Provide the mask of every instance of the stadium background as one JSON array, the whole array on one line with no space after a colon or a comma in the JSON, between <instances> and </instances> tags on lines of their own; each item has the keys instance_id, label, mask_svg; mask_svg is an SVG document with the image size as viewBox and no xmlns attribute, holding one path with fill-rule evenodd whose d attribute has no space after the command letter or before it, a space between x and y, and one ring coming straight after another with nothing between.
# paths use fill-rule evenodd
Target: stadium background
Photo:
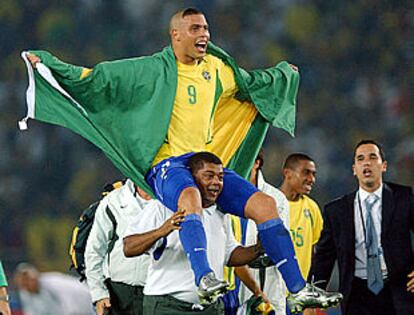
<instances>
[{"instance_id":1,"label":"stadium background","mask_svg":"<svg viewBox=\"0 0 414 315\"><path fill-rule=\"evenodd\" d=\"M359 1L289 0L267 1L231 0L189 1L133 0L115 1L93 0L47 1L0 0L0 218L1 222L0 255L9 276L17 262L31 261L42 270L68 270L67 249L70 230L81 210L97 198L104 184L121 176L101 152L75 134L61 128L29 120L29 131L19 132L16 122L26 114L25 93L27 78L20 52L26 49L47 49L69 63L91 66L101 61L150 54L159 50L168 43L167 28L169 18L174 11L187 6L196 6L205 12L211 27L212 40L233 55L242 67L249 69L267 67L284 58L299 66L301 73L301 84L299 93L296 138L292 138L282 130L271 129L265 143L265 177L277 186L281 179L280 169L284 157L292 151L307 152L317 161L318 178L312 195L320 205L356 187L351 171L353 145L362 138L373 138L384 144L389 165L386 177L403 184L414 185L414 111L413 106L414 10L409 1L363 0Z\"/></svg>"}]
</instances>

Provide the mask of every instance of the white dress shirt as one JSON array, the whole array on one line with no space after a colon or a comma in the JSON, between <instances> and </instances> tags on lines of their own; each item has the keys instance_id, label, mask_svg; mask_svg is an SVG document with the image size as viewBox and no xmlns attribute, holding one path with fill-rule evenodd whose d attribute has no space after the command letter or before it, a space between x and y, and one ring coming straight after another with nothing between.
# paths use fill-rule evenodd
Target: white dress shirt
<instances>
[{"instance_id":1,"label":"white dress shirt","mask_svg":"<svg viewBox=\"0 0 414 315\"><path fill-rule=\"evenodd\" d=\"M148 271L147 281L144 290L144 295L171 295L177 299L194 304L200 304L199 300L193 272L188 259L179 239L179 232L175 230L167 236L165 248L158 260L154 259L152 253L163 244L163 239L158 240L149 251L152 257ZM233 235L229 216L217 210L215 205L203 210L201 217L206 234L207 242L207 254L209 263L217 278L223 279L224 267L227 263L234 249L239 246ZM158 228L174 213L157 200L152 200L143 211L139 218L129 224L126 236L144 233Z\"/></svg>"},{"instance_id":2,"label":"white dress shirt","mask_svg":"<svg viewBox=\"0 0 414 315\"><path fill-rule=\"evenodd\" d=\"M385 279L387 276L387 269L385 263L381 242L381 232L382 210L382 197L383 185L381 185L377 190L372 193L366 191L360 187L354 199L354 214L355 236L355 276L362 279L367 279L367 272L366 268L367 260L367 251L364 233L366 226L367 211L365 201L371 194L375 194L377 196L377 200L373 206L371 213L378 241L379 246L381 269ZM363 219L362 222L361 215Z\"/></svg>"}]
</instances>

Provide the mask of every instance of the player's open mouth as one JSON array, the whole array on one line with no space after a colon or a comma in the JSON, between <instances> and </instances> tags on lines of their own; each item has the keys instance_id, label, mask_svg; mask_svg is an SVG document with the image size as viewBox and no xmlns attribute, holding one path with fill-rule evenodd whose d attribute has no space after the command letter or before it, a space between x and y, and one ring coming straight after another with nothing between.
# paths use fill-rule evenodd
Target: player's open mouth
<instances>
[{"instance_id":1,"label":"player's open mouth","mask_svg":"<svg viewBox=\"0 0 414 315\"><path fill-rule=\"evenodd\" d=\"M209 188L208 191L209 193L215 196L217 196L219 193L219 189L211 188Z\"/></svg>"},{"instance_id":2,"label":"player's open mouth","mask_svg":"<svg viewBox=\"0 0 414 315\"><path fill-rule=\"evenodd\" d=\"M363 171L363 175L367 177L371 176L372 172L372 171L368 169L364 169Z\"/></svg>"},{"instance_id":3,"label":"player's open mouth","mask_svg":"<svg viewBox=\"0 0 414 315\"><path fill-rule=\"evenodd\" d=\"M207 41L201 40L203 41L198 41L195 45L196 49L197 47L198 52L203 53L205 53L207 49Z\"/></svg>"}]
</instances>

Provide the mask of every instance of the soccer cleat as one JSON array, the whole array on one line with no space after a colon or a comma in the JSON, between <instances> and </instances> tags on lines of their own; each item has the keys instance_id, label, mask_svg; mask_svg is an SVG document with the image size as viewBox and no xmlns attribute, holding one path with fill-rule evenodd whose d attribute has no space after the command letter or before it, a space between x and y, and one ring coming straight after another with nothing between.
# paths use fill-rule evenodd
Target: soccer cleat
<instances>
[{"instance_id":1,"label":"soccer cleat","mask_svg":"<svg viewBox=\"0 0 414 315\"><path fill-rule=\"evenodd\" d=\"M287 301L288 306L292 314L297 314L301 312L306 308L320 308L324 309L338 305L342 301L343 297L342 293L334 292L328 292L315 286L312 284L307 283L305 287L296 293L292 293L288 296Z\"/></svg>"},{"instance_id":2,"label":"soccer cleat","mask_svg":"<svg viewBox=\"0 0 414 315\"><path fill-rule=\"evenodd\" d=\"M222 281L217 279L214 272L209 272L201 278L201 280L197 290L201 305L211 304L217 301L217 299L221 297L228 291L229 285L226 281Z\"/></svg>"}]
</instances>

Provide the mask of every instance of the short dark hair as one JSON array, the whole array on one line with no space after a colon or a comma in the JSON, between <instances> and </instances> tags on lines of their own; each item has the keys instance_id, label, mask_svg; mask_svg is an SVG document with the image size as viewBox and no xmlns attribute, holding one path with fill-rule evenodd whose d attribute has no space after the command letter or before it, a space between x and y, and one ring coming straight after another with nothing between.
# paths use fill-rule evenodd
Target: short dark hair
<instances>
[{"instance_id":1,"label":"short dark hair","mask_svg":"<svg viewBox=\"0 0 414 315\"><path fill-rule=\"evenodd\" d=\"M286 159L283 165L283 169L288 169L286 168L293 169L297 166L298 162L304 160L314 162L314 160L308 155L304 153L297 152L289 155Z\"/></svg>"},{"instance_id":2,"label":"short dark hair","mask_svg":"<svg viewBox=\"0 0 414 315\"><path fill-rule=\"evenodd\" d=\"M204 15L202 12L197 9L193 8L188 8L178 11L171 17L169 26L169 30L170 32L175 28L174 25L174 20L178 19L182 19L187 16L196 15Z\"/></svg>"},{"instance_id":3,"label":"short dark hair","mask_svg":"<svg viewBox=\"0 0 414 315\"><path fill-rule=\"evenodd\" d=\"M379 151L382 161L385 161L385 153L383 149L382 145L374 140L370 139L364 139L360 141L359 141L354 148L353 157L353 162L354 162L357 149L361 146L367 144L371 144L377 146L377 147L379 150Z\"/></svg>"},{"instance_id":4,"label":"short dark hair","mask_svg":"<svg viewBox=\"0 0 414 315\"><path fill-rule=\"evenodd\" d=\"M185 16L196 15L204 15L204 13L199 10L195 8L190 7L185 9L184 9L179 12L183 12L181 13L181 17L184 18Z\"/></svg>"},{"instance_id":5,"label":"short dark hair","mask_svg":"<svg viewBox=\"0 0 414 315\"><path fill-rule=\"evenodd\" d=\"M219 157L218 157L212 153L208 152L198 152L191 156L188 163L189 168L191 169L192 173L196 173L199 169L203 168L205 163L211 163L219 165L223 164Z\"/></svg>"}]
</instances>

